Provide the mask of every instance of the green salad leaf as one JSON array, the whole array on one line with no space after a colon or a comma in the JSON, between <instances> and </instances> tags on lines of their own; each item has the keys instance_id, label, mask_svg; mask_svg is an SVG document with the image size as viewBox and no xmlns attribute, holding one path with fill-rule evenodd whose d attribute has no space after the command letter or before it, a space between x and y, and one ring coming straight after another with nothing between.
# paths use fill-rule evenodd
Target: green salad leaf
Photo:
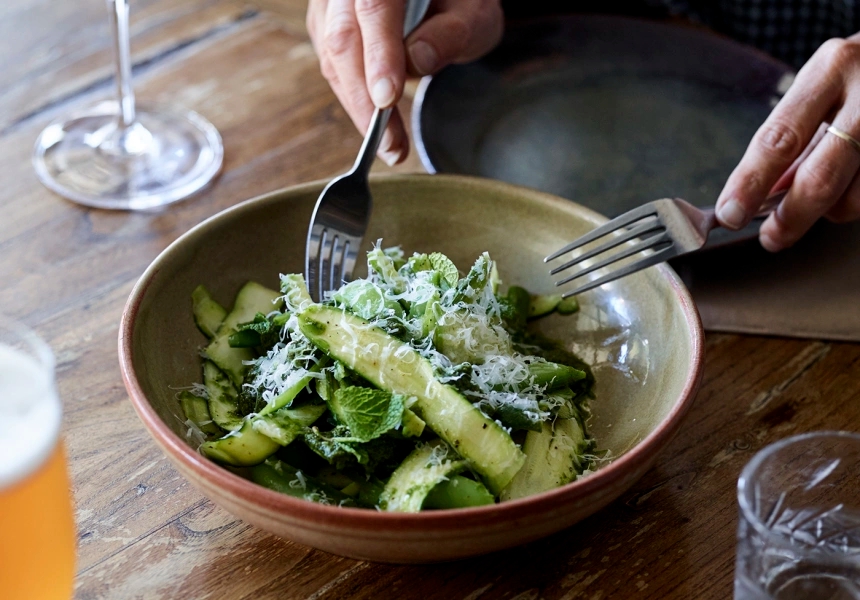
<instances>
[{"instance_id":1,"label":"green salad leaf","mask_svg":"<svg viewBox=\"0 0 860 600\"><path fill-rule=\"evenodd\" d=\"M445 255L438 252L429 254L428 258L432 268L440 274L442 281L446 282L449 288L456 286L459 279L459 273L457 268L453 262Z\"/></svg>"},{"instance_id":2,"label":"green salad leaf","mask_svg":"<svg viewBox=\"0 0 860 600\"><path fill-rule=\"evenodd\" d=\"M360 442L368 442L400 426L404 410L404 396L377 389L354 386L346 386L336 390L329 402L329 407L339 422L350 430L350 438Z\"/></svg>"},{"instance_id":3,"label":"green salad leaf","mask_svg":"<svg viewBox=\"0 0 860 600\"><path fill-rule=\"evenodd\" d=\"M370 320L391 316L402 317L404 313L402 306L396 301L386 298L382 288L367 280L359 279L345 285L335 292L333 299L351 312L365 319Z\"/></svg>"},{"instance_id":4,"label":"green salad leaf","mask_svg":"<svg viewBox=\"0 0 860 600\"><path fill-rule=\"evenodd\" d=\"M329 432L323 432L315 427L304 434L304 442L312 450L331 464L338 468L342 468L352 463L367 464L369 460L369 454L361 447L361 443L351 437L348 427L339 426Z\"/></svg>"}]
</instances>

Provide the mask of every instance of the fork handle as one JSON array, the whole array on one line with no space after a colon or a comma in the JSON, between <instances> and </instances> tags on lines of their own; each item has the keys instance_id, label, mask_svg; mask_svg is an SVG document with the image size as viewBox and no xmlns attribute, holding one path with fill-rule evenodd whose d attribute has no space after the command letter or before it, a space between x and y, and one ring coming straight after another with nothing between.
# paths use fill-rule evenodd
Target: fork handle
<instances>
[{"instance_id":1,"label":"fork handle","mask_svg":"<svg viewBox=\"0 0 860 600\"><path fill-rule=\"evenodd\" d=\"M372 165L382 137L392 112L392 108L382 109L376 108L373 114L363 142L353 167L350 174L361 174L366 178Z\"/></svg>"},{"instance_id":2,"label":"fork handle","mask_svg":"<svg viewBox=\"0 0 860 600\"><path fill-rule=\"evenodd\" d=\"M361 148L351 172L363 175L366 179L372 165L382 137L392 112L393 108L382 109L376 108L373 114ZM404 9L403 35L404 39L421 23L428 9L431 0L407 0Z\"/></svg>"}]
</instances>

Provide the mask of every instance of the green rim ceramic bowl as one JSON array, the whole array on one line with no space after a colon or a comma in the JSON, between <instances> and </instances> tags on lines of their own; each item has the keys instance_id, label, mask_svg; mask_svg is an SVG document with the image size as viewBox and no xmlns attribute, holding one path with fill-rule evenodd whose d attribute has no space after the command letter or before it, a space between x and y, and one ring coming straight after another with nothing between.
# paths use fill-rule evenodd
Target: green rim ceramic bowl
<instances>
[{"instance_id":1,"label":"green rim ceramic bowl","mask_svg":"<svg viewBox=\"0 0 860 600\"><path fill-rule=\"evenodd\" d=\"M433 562L477 555L528 542L570 526L613 501L643 475L675 433L698 388L702 374L703 334L698 314L687 291L670 267L660 265L581 295L581 310L573 316L552 316L535 322L540 331L562 342L592 364L598 381L589 429L606 455L594 473L560 488L515 501L485 507L406 514L320 505L264 489L204 458L186 438L187 426L175 394L177 388L201 380L199 350L205 341L192 320L190 294L198 284L205 284L222 304L229 306L241 284L251 279L277 289L279 273L302 272L306 234L312 209L325 182L315 182L272 193L237 205L205 221L174 241L146 270L129 297L120 326L119 351L122 375L134 406L143 423L180 472L206 496L237 517L284 538L333 553L361 559L401 563ZM465 271L482 251L488 251L498 264L504 284L518 284L538 293L556 289L541 258L606 220L599 214L554 196L492 180L455 176L405 175L372 178L374 210L365 246L381 238L385 245L400 245L408 253L442 251Z\"/></svg>"}]
</instances>

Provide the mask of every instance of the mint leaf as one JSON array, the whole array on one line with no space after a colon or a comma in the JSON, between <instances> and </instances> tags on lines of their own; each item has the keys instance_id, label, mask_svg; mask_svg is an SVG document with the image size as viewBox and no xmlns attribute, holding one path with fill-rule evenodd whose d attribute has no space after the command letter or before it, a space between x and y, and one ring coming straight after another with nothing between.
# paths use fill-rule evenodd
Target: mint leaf
<instances>
[{"instance_id":1,"label":"mint leaf","mask_svg":"<svg viewBox=\"0 0 860 600\"><path fill-rule=\"evenodd\" d=\"M361 447L361 443L349 436L350 432L346 427L341 425L328 432L322 433L315 427L304 433L304 442L311 450L339 469L343 468L356 462L366 465L370 459L367 452Z\"/></svg>"},{"instance_id":2,"label":"mint leaf","mask_svg":"<svg viewBox=\"0 0 860 600\"><path fill-rule=\"evenodd\" d=\"M381 477L386 477L401 463L404 458L414 447L414 440L381 437L367 442L359 442L345 425L339 425L330 431L322 432L315 426L304 433L304 443L308 448L339 470L360 464L368 474L373 473Z\"/></svg>"},{"instance_id":3,"label":"mint leaf","mask_svg":"<svg viewBox=\"0 0 860 600\"><path fill-rule=\"evenodd\" d=\"M443 254L438 252L434 252L429 255L429 260L434 270L440 273L443 280L451 287L456 286L459 279L459 273L457 268L449 258Z\"/></svg>"},{"instance_id":4,"label":"mint leaf","mask_svg":"<svg viewBox=\"0 0 860 600\"><path fill-rule=\"evenodd\" d=\"M348 428L352 439L361 442L366 442L377 438L400 425L404 407L403 397L386 391L354 386L347 386L336 390L328 405L340 423Z\"/></svg>"}]
</instances>

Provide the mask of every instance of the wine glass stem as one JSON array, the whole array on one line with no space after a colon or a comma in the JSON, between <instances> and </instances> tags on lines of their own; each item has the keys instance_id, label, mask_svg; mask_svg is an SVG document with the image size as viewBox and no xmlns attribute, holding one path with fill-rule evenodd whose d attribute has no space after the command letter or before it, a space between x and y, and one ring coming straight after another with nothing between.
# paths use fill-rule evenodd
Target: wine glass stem
<instances>
[{"instance_id":1,"label":"wine glass stem","mask_svg":"<svg viewBox=\"0 0 860 600\"><path fill-rule=\"evenodd\" d=\"M119 104L120 108L120 125L125 128L131 126L136 119L134 95L131 82L131 69L129 31L129 11L128 0L107 0L108 6L111 16L112 27L114 36L114 52L116 60L116 78Z\"/></svg>"}]
</instances>

